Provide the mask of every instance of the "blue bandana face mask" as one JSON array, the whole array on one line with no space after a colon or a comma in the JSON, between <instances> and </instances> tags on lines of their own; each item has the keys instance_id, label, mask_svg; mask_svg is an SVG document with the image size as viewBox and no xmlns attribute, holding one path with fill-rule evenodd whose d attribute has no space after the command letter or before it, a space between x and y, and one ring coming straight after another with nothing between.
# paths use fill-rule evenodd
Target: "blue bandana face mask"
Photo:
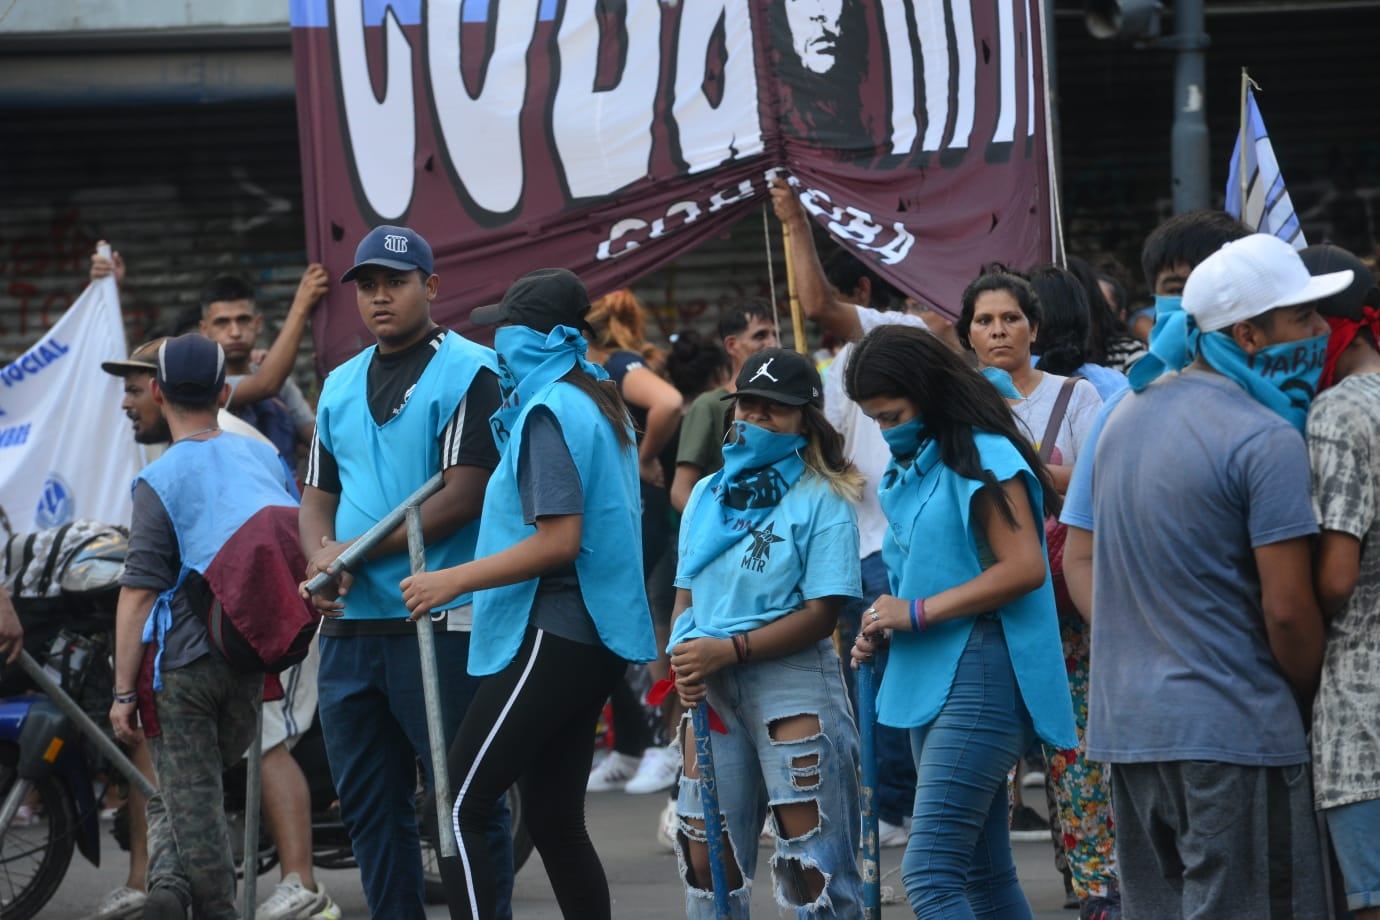
<instances>
[{"instance_id":1,"label":"blue bandana face mask","mask_svg":"<svg viewBox=\"0 0 1380 920\"><path fill-rule=\"evenodd\" d=\"M602 368L585 360L586 342L578 330L565 326L556 326L548 334L527 327L514 325L497 328L495 335L495 350L499 359L499 383L503 401L500 408L491 418L491 427L500 449L506 444L518 416L531 396L543 387L559 379L577 365L597 380L607 379L607 374Z\"/></svg>"},{"instance_id":2,"label":"blue bandana face mask","mask_svg":"<svg viewBox=\"0 0 1380 920\"><path fill-rule=\"evenodd\" d=\"M894 458L899 462L905 463L910 461L918 451L921 441L925 439L926 434L923 422L918 414L905 422L880 431L888 445Z\"/></svg>"},{"instance_id":3,"label":"blue bandana face mask","mask_svg":"<svg viewBox=\"0 0 1380 920\"><path fill-rule=\"evenodd\" d=\"M760 527L783 497L803 475L805 465L800 453L807 443L802 435L777 433L742 421L735 421L730 429L731 440L723 448L724 467L712 477L689 518L682 522L687 550L680 560L679 574L692 578L756 527Z\"/></svg>"},{"instance_id":4,"label":"blue bandana face mask","mask_svg":"<svg viewBox=\"0 0 1380 920\"><path fill-rule=\"evenodd\" d=\"M1205 360L1214 368L1243 387L1253 398L1291 423L1301 432L1305 431L1307 412L1317 391L1325 363L1328 335L1267 346L1253 355L1245 353L1225 331L1202 334L1198 348Z\"/></svg>"}]
</instances>

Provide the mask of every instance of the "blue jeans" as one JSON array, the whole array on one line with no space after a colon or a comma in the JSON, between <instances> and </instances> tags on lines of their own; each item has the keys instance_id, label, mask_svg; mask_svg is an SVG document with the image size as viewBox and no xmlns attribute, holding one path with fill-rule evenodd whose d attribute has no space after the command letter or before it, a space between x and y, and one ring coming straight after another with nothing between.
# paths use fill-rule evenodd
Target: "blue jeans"
<instances>
[{"instance_id":1,"label":"blue jeans","mask_svg":"<svg viewBox=\"0 0 1380 920\"><path fill-rule=\"evenodd\" d=\"M1000 622L992 616L978 617L957 669L949 697L933 723L910 731L917 776L911 835L902 862L903 880L914 915L921 920L982 917L1003 920L1030 918L1032 914L1018 881L1009 840L1007 773L1034 737L1032 724L1019 692Z\"/></svg>"},{"instance_id":2,"label":"blue jeans","mask_svg":"<svg viewBox=\"0 0 1380 920\"><path fill-rule=\"evenodd\" d=\"M848 707L837 655L829 639L791 655L730 667L708 677L708 702L728 726L728 735L714 733L711 739L721 812L730 842L725 857L736 860L746 884L729 894L734 919L748 918L750 892L747 883L755 874L759 835L769 807L814 803L818 825L799 837L778 836L772 861L777 904L802 920L861 917L862 884L857 862L860 822L858 771L858 733ZM687 840L705 841L705 832L684 819L704 819L697 779L682 776L677 807L680 820L677 851L682 878L686 880L688 920L714 920L714 898L707 884L692 884L686 854ZM818 730L799 740L776 740L777 723L807 714L818 717ZM822 895L803 905L809 869L817 871L826 880ZM688 736L684 748L693 764L694 747Z\"/></svg>"},{"instance_id":3,"label":"blue jeans","mask_svg":"<svg viewBox=\"0 0 1380 920\"><path fill-rule=\"evenodd\" d=\"M914 763L911 753L909 733L905 730L878 724L875 732L878 767L878 780L876 804L879 818L889 824L901 825L904 818L912 809L916 779ZM877 552L861 559L862 599L843 604L840 614L841 648L850 649L860 627L862 613L877 597L890 591L888 578L881 552ZM844 672L856 720L858 715L855 671L847 665ZM884 649L873 661L878 687L886 668L887 657Z\"/></svg>"},{"instance_id":4,"label":"blue jeans","mask_svg":"<svg viewBox=\"0 0 1380 920\"><path fill-rule=\"evenodd\" d=\"M415 798L418 758L431 785L431 761L416 637L409 635L320 637L319 708L324 740L345 826L348 830L372 917L422 920L426 917ZM479 681L466 673L469 633L436 631L435 640L447 752ZM498 918L510 918L513 874L510 817L504 800L489 828L489 840L499 883Z\"/></svg>"}]
</instances>

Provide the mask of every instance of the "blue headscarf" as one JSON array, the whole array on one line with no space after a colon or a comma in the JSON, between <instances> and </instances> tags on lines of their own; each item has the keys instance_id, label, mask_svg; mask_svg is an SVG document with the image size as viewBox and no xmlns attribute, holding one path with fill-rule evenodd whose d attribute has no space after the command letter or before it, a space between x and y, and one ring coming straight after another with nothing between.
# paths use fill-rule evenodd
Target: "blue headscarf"
<instances>
[{"instance_id":1,"label":"blue headscarf","mask_svg":"<svg viewBox=\"0 0 1380 920\"><path fill-rule=\"evenodd\" d=\"M579 331L571 326L557 325L548 334L522 325L500 327L495 334L495 348L498 358L502 404L491 417L491 425L500 450L507 441L518 416L533 394L562 377L577 365L596 380L606 380L609 376L604 369L586 360L587 343Z\"/></svg>"}]
</instances>

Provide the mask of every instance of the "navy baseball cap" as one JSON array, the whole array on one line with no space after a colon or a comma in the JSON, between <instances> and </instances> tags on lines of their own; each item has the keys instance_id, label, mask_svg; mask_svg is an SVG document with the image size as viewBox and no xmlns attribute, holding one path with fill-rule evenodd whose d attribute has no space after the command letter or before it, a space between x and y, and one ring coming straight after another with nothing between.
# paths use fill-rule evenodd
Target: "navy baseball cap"
<instances>
[{"instance_id":1,"label":"navy baseball cap","mask_svg":"<svg viewBox=\"0 0 1380 920\"><path fill-rule=\"evenodd\" d=\"M342 283L351 281L362 267L377 266L399 271L421 270L428 275L433 273L433 253L427 241L410 228L388 225L383 225L375 228L366 235L357 247L354 265L340 277Z\"/></svg>"},{"instance_id":2,"label":"navy baseball cap","mask_svg":"<svg viewBox=\"0 0 1380 920\"><path fill-rule=\"evenodd\" d=\"M575 274L563 268L547 268L533 271L517 279L509 288L499 303L475 308L470 315L470 320L477 325L513 324L525 326L541 332L550 332L557 324L583 329L589 328L585 318L592 306L585 286Z\"/></svg>"},{"instance_id":3,"label":"navy baseball cap","mask_svg":"<svg viewBox=\"0 0 1380 920\"><path fill-rule=\"evenodd\" d=\"M197 333L191 333L165 340L158 349L156 373L159 387L171 401L179 403L202 404L217 398L225 384L225 357L221 345Z\"/></svg>"}]
</instances>

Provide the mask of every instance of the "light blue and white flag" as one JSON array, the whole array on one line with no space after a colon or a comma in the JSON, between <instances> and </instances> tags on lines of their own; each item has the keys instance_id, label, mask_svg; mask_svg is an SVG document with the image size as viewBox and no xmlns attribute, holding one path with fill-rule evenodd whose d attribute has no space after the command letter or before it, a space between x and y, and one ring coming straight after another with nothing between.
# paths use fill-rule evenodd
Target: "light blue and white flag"
<instances>
[{"instance_id":1,"label":"light blue and white flag","mask_svg":"<svg viewBox=\"0 0 1380 920\"><path fill-rule=\"evenodd\" d=\"M1282 176L1252 91L1247 87L1244 95L1245 103L1242 126L1231 157L1226 195L1226 211L1257 231L1275 236L1301 250L1307 245L1293 205L1286 190ZM1243 134L1246 141L1244 157L1242 152Z\"/></svg>"},{"instance_id":2,"label":"light blue and white flag","mask_svg":"<svg viewBox=\"0 0 1380 920\"><path fill-rule=\"evenodd\" d=\"M127 352L116 283L109 277L93 281L50 331L12 363L0 370L0 502L15 533L62 526L80 518L126 526L131 512L131 484L142 463L121 405L122 380L102 371L102 361L122 360Z\"/></svg>"}]
</instances>

